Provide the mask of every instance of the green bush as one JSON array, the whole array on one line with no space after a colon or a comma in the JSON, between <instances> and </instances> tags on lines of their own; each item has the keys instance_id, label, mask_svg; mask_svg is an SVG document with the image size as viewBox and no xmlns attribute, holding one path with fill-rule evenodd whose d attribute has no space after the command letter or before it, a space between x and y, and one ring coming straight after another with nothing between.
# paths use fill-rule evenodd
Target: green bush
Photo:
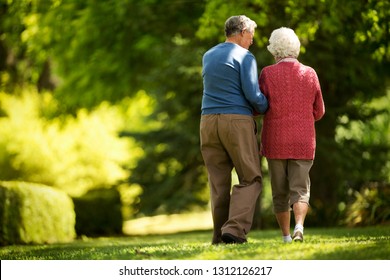
<instances>
[{"instance_id":1,"label":"green bush","mask_svg":"<svg viewBox=\"0 0 390 280\"><path fill-rule=\"evenodd\" d=\"M137 152L133 153L131 140L126 138L118 138L118 132L122 127L123 118L121 112L118 108L104 103L93 111L79 110L75 116L66 115L50 118L45 116L50 114L50 108L55 107L56 102L51 94L40 94L35 91L26 89L19 93L11 94L0 93L0 136L0 180L7 181L27 181L52 186L62 190L72 196L79 196L91 189L113 184L125 179L130 175L125 165L134 163L135 154L143 151L137 147Z\"/></svg>"},{"instance_id":2,"label":"green bush","mask_svg":"<svg viewBox=\"0 0 390 280\"><path fill-rule=\"evenodd\" d=\"M371 225L384 224L390 221L390 185L386 184L374 183L370 183L362 188L359 192L350 190L350 196L352 197L351 202L347 207L345 222L346 225L351 226L367 226Z\"/></svg>"},{"instance_id":3,"label":"green bush","mask_svg":"<svg viewBox=\"0 0 390 280\"><path fill-rule=\"evenodd\" d=\"M93 236L106 235L115 235L122 234L122 227L123 223L121 199L119 191L115 188L102 188L100 189L95 189L91 190L81 197L73 198L76 215L76 233L79 235Z\"/></svg>"},{"instance_id":4,"label":"green bush","mask_svg":"<svg viewBox=\"0 0 390 280\"><path fill-rule=\"evenodd\" d=\"M73 202L69 196L65 193L48 186L24 182L10 181L0 181L0 245L18 244L66 242L73 240L75 236L75 215Z\"/></svg>"}]
</instances>

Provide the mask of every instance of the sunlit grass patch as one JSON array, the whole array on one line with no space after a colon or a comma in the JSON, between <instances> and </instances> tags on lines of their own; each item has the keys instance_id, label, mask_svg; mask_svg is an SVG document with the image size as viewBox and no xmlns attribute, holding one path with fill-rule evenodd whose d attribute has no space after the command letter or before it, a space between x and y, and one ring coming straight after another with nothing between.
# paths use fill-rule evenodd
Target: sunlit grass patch
<instances>
[{"instance_id":1,"label":"sunlit grass patch","mask_svg":"<svg viewBox=\"0 0 390 280\"><path fill-rule=\"evenodd\" d=\"M212 222L211 213L208 211L204 212L184 214L162 215L151 217L145 217L137 219L126 221L124 224L123 230L124 234L129 235L161 234L168 234L173 233L190 231L197 230L210 230L212 227Z\"/></svg>"}]
</instances>

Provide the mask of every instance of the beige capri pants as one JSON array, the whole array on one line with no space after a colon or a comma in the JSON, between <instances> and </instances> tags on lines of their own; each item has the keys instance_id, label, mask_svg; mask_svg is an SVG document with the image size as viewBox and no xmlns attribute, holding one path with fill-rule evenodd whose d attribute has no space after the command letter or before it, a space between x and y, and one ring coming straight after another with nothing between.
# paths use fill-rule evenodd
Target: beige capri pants
<instances>
[{"instance_id":1,"label":"beige capri pants","mask_svg":"<svg viewBox=\"0 0 390 280\"><path fill-rule=\"evenodd\" d=\"M267 159L271 182L274 214L275 213L290 211L293 204L297 202L303 202L309 204L310 194L310 180L309 173L313 164L313 160L278 159Z\"/></svg>"}]
</instances>

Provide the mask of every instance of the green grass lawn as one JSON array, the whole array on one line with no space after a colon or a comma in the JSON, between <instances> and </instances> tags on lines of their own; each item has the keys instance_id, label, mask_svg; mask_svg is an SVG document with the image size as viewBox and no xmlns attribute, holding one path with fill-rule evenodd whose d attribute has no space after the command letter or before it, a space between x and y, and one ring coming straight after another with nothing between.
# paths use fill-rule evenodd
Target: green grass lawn
<instances>
[{"instance_id":1,"label":"green grass lawn","mask_svg":"<svg viewBox=\"0 0 390 280\"><path fill-rule=\"evenodd\" d=\"M157 235L140 235L103 238L86 238L78 239L71 243L63 244L37 245L17 245L0 247L0 260L7 260L386 260L390 259L390 226L383 226L379 227L357 228L351 229L347 228L305 229L305 243L283 244L278 230L251 231L246 244L239 244L211 246L210 242L211 238L211 231L207 230Z\"/></svg>"}]
</instances>

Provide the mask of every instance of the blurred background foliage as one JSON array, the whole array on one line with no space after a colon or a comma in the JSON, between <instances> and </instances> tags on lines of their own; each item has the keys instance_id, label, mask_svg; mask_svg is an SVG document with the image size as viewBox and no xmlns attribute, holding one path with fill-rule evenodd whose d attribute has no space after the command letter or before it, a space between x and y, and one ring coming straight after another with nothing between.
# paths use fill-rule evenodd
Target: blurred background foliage
<instances>
[{"instance_id":1,"label":"blurred background foliage","mask_svg":"<svg viewBox=\"0 0 390 280\"><path fill-rule=\"evenodd\" d=\"M51 0L0 0L0 180L16 180L46 184L63 190L74 197L79 197L94 189L113 188L120 190L125 220L141 216L208 210L208 195L207 176L200 153L198 132L202 91L201 58L206 49L224 40L223 24L230 15L244 14L255 20L258 25L252 50L257 59L259 69L274 62L266 48L268 38L274 28L285 26L295 29L302 42L300 61L316 69L321 83L326 106L326 115L317 125L317 154L312 173L312 212L307 225L360 225L389 222L389 205L390 165L389 161L390 131L389 119L390 3L386 0L293 0L272 1L268 0L199 0L109 0L105 1ZM266 190L260 201L256 227L264 227L274 224L267 181ZM267 166L263 160L264 174L267 178Z\"/></svg>"}]
</instances>

